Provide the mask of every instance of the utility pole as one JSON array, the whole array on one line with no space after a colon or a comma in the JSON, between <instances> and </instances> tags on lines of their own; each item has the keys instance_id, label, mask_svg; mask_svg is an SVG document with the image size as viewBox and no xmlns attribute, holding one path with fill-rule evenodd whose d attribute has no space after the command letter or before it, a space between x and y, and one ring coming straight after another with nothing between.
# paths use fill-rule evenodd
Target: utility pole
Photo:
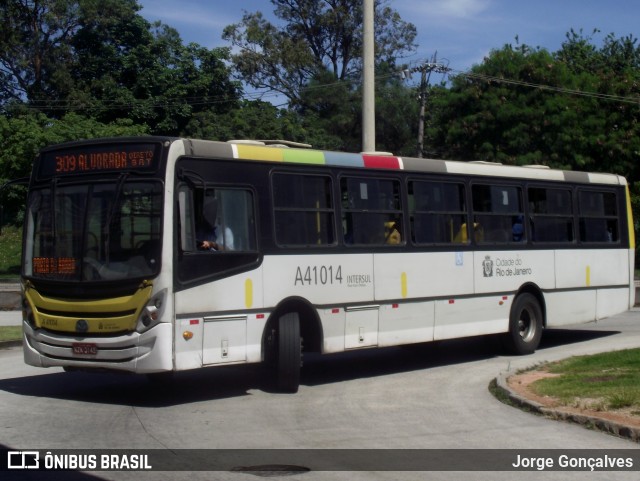
<instances>
[{"instance_id":1,"label":"utility pole","mask_svg":"<svg viewBox=\"0 0 640 481\"><path fill-rule=\"evenodd\" d=\"M437 63L437 51L432 57L431 61L415 68L410 70L410 72L421 72L421 79L419 87L419 95L420 105L418 133L417 158L423 158L424 142L424 127L426 112L426 108L427 92L431 73L434 71L441 73L445 73L451 70L447 67Z\"/></svg>"},{"instance_id":2,"label":"utility pole","mask_svg":"<svg viewBox=\"0 0 640 481\"><path fill-rule=\"evenodd\" d=\"M375 90L374 81L375 77L374 66L375 55L374 34L374 0L363 0L363 92L362 115L362 150L365 152L372 152L376 150L375 133Z\"/></svg>"},{"instance_id":3,"label":"utility pole","mask_svg":"<svg viewBox=\"0 0 640 481\"><path fill-rule=\"evenodd\" d=\"M419 115L418 138L417 158L423 158L424 138L424 128L426 104L427 89L432 69L422 68L421 71L421 78L419 90L420 108ZM431 64L435 64L437 52L433 55Z\"/></svg>"}]
</instances>

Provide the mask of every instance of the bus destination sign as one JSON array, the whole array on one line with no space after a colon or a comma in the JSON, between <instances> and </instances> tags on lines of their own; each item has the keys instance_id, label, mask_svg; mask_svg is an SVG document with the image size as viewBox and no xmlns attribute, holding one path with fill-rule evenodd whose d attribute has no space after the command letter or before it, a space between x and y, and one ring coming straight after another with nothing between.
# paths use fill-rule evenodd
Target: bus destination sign
<instances>
[{"instance_id":1,"label":"bus destination sign","mask_svg":"<svg viewBox=\"0 0 640 481\"><path fill-rule=\"evenodd\" d=\"M157 145L153 144L121 144L119 145L91 145L74 147L69 149L52 151L43 153L40 162L39 177L47 177L61 175L73 175L86 173L134 171L156 171L158 162Z\"/></svg>"}]
</instances>

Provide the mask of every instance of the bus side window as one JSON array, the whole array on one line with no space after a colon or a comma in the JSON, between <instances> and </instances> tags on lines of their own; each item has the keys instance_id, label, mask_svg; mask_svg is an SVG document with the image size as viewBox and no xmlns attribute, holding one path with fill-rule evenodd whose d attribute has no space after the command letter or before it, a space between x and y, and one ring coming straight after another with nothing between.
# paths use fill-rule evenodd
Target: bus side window
<instances>
[{"instance_id":1,"label":"bus side window","mask_svg":"<svg viewBox=\"0 0 640 481\"><path fill-rule=\"evenodd\" d=\"M341 181L343 238L346 245L388 245L393 246L404 245L405 241L403 237L404 227L400 195L400 182L394 179L342 177Z\"/></svg>"},{"instance_id":2,"label":"bus side window","mask_svg":"<svg viewBox=\"0 0 640 481\"><path fill-rule=\"evenodd\" d=\"M469 242L465 195L465 188L463 184L455 183L428 181L410 181L408 185L409 195L409 208L412 220L412 238L415 244L445 244L452 243L465 244Z\"/></svg>"},{"instance_id":3,"label":"bus side window","mask_svg":"<svg viewBox=\"0 0 640 481\"><path fill-rule=\"evenodd\" d=\"M309 175L294 173L275 173L272 178L273 205L276 243L281 246L328 246L335 245L335 232L333 192L333 182L331 177L323 175Z\"/></svg>"},{"instance_id":4,"label":"bus side window","mask_svg":"<svg viewBox=\"0 0 640 481\"><path fill-rule=\"evenodd\" d=\"M574 223L571 190L565 188L531 187L528 190L529 212L530 217L529 223L532 241L538 243L565 243L574 241Z\"/></svg>"},{"instance_id":5,"label":"bus side window","mask_svg":"<svg viewBox=\"0 0 640 481\"><path fill-rule=\"evenodd\" d=\"M615 192L606 192L587 189L579 189L580 231L580 241L590 243L604 243L619 242L620 238L618 220L617 198Z\"/></svg>"},{"instance_id":6,"label":"bus side window","mask_svg":"<svg viewBox=\"0 0 640 481\"><path fill-rule=\"evenodd\" d=\"M250 190L239 188L235 189L225 188L190 189L187 185L179 186L178 197L179 225L180 233L180 247L183 252L193 252L199 250L203 252L214 251L226 252L239 251L251 251L256 249L254 208L253 203L253 196ZM205 245L205 241L210 245Z\"/></svg>"},{"instance_id":7,"label":"bus side window","mask_svg":"<svg viewBox=\"0 0 640 481\"><path fill-rule=\"evenodd\" d=\"M520 187L503 185L492 185L474 184L472 188L474 222L482 225L484 234L481 242L499 244L526 241L526 234L524 222L524 215L522 205L522 195Z\"/></svg>"}]
</instances>

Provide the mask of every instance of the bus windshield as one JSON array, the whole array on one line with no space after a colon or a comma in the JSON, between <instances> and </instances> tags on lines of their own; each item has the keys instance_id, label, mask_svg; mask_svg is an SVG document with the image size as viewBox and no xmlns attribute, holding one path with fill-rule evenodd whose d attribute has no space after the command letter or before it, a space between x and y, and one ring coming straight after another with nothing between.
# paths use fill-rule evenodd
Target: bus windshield
<instances>
[{"instance_id":1,"label":"bus windshield","mask_svg":"<svg viewBox=\"0 0 640 481\"><path fill-rule=\"evenodd\" d=\"M37 279L51 279L73 282L86 282L146 278L156 275L160 268L162 193L162 183L157 181L126 180L126 173L118 180L103 182L64 185L52 184L44 188L32 191L28 201L23 272L25 276Z\"/></svg>"}]
</instances>

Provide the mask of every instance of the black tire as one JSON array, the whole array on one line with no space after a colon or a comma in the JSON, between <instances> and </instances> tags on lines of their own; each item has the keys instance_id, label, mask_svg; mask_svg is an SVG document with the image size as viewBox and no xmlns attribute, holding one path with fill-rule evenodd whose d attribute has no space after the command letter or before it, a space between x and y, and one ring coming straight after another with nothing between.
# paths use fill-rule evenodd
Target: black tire
<instances>
[{"instance_id":1,"label":"black tire","mask_svg":"<svg viewBox=\"0 0 640 481\"><path fill-rule=\"evenodd\" d=\"M520 355L531 354L536 350L540 342L543 328L543 316L540 304L534 295L526 293L517 296L511 308L509 326L509 331L505 336L505 344L507 348L511 353Z\"/></svg>"},{"instance_id":2,"label":"black tire","mask_svg":"<svg viewBox=\"0 0 640 481\"><path fill-rule=\"evenodd\" d=\"M172 383L175 379L175 371L166 371L164 372L150 373L146 374L146 379L147 377L148 382L155 386L161 386Z\"/></svg>"},{"instance_id":3,"label":"black tire","mask_svg":"<svg viewBox=\"0 0 640 481\"><path fill-rule=\"evenodd\" d=\"M297 313L289 313L280 317L278 321L277 348L277 384L278 390L282 392L293 393L297 392L300 384L301 358L301 348L300 325L299 318Z\"/></svg>"}]
</instances>

